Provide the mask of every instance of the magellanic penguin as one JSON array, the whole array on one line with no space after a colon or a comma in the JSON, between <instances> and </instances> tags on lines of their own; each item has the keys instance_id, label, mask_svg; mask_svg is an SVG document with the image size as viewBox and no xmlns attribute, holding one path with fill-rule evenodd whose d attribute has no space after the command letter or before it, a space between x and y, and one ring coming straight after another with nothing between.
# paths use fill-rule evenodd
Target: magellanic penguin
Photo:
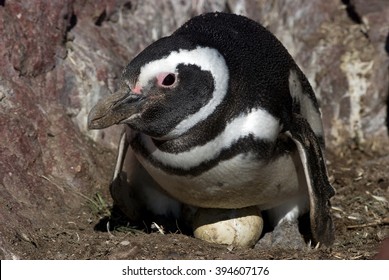
<instances>
[{"instance_id":1,"label":"magellanic penguin","mask_svg":"<svg viewBox=\"0 0 389 280\"><path fill-rule=\"evenodd\" d=\"M192 18L170 36L159 39L146 48L130 62L123 72L120 90L99 102L90 112L88 120L89 129L100 129L116 124L125 124L125 131L121 138L111 191L115 203L130 217L139 216L139 208L146 209L157 215L179 215L181 204L204 208L231 209L256 206L262 211L268 211L273 227L285 220L295 220L303 214L309 212L312 242L331 245L334 239L334 230L330 210L330 199L335 193L329 182L323 153L324 143L323 129L318 103L309 82L282 44L263 26L245 17L227 13L209 13Z\"/></svg>"}]
</instances>

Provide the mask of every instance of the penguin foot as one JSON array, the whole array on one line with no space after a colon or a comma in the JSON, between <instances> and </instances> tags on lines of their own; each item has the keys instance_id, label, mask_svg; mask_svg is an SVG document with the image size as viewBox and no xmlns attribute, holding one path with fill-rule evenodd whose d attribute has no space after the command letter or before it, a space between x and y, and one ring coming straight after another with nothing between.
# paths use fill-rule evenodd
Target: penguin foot
<instances>
[{"instance_id":1,"label":"penguin foot","mask_svg":"<svg viewBox=\"0 0 389 280\"><path fill-rule=\"evenodd\" d=\"M299 230L298 221L291 221L283 220L276 226L273 231L266 233L259 241L255 246L255 249L261 249L259 250L280 248L286 249L301 250L307 249L308 245L305 243L304 239Z\"/></svg>"}]
</instances>

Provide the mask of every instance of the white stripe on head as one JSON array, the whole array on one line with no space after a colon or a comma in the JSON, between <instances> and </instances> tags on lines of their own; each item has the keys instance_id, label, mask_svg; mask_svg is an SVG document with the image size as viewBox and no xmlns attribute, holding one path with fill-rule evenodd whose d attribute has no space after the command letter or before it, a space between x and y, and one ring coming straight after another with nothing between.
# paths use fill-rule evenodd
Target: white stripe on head
<instances>
[{"instance_id":1,"label":"white stripe on head","mask_svg":"<svg viewBox=\"0 0 389 280\"><path fill-rule=\"evenodd\" d=\"M312 100L308 94L303 92L303 89L299 78L295 70L290 70L289 79L289 88L292 98L300 104L300 110L303 117L307 120L316 136L323 136L323 129L321 117L319 109L314 104Z\"/></svg>"},{"instance_id":2,"label":"white stripe on head","mask_svg":"<svg viewBox=\"0 0 389 280\"><path fill-rule=\"evenodd\" d=\"M224 59L220 53L216 49L205 47L197 47L196 49L190 50L181 50L172 52L168 56L161 59L149 62L141 68L138 82L141 87L146 86L148 82L162 72L168 72L175 73L179 64L183 64L188 65L192 64L198 66L201 70L210 72L214 80L214 90L213 95L207 104L194 114L188 116L184 119L171 131L162 138L174 138L180 136L195 125L209 116L222 101L226 94L228 86L229 74L228 68Z\"/></svg>"},{"instance_id":3,"label":"white stripe on head","mask_svg":"<svg viewBox=\"0 0 389 280\"><path fill-rule=\"evenodd\" d=\"M241 115L229 122L223 132L211 141L202 146L197 146L188 151L176 154L167 153L157 149L152 140L149 136L143 135L146 148L151 153L154 158L168 166L175 168L180 168L188 170L199 165L204 162L214 159L220 154L222 150L229 147L235 143L241 138L251 135L255 138L271 142L275 141L281 129L278 119L274 118L272 115L262 108L258 108L251 111L250 113Z\"/></svg>"}]
</instances>

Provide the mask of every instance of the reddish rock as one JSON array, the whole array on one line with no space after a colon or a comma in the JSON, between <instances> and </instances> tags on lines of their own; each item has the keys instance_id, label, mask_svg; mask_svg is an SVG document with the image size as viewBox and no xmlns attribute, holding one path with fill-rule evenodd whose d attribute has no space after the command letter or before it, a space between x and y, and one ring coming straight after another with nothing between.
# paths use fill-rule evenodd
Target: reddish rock
<instances>
[{"instance_id":1,"label":"reddish rock","mask_svg":"<svg viewBox=\"0 0 389 280\"><path fill-rule=\"evenodd\" d=\"M375 257L375 259L380 260L389 260L389 238L386 238L382 243L380 247L379 251Z\"/></svg>"},{"instance_id":2,"label":"reddish rock","mask_svg":"<svg viewBox=\"0 0 389 280\"><path fill-rule=\"evenodd\" d=\"M73 4L71 1L30 1L26 2L6 1L4 6L0 7L0 93L0 133L1 137L0 148L0 214L2 222L0 226L0 258L16 258L24 255L13 244L22 237L26 239L39 229L66 217L66 212L81 205L83 199L75 194L92 192L94 187L106 185L109 177L107 166L102 169L101 159L96 156L97 151L86 139L69 115L63 102L70 93L78 91L72 80L79 73L73 73L66 69L66 48L65 41Z\"/></svg>"}]
</instances>

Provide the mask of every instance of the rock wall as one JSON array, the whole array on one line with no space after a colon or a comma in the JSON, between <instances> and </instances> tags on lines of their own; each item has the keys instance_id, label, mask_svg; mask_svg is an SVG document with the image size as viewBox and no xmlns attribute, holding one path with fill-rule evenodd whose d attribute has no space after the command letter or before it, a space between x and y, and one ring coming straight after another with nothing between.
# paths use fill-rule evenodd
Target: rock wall
<instances>
[{"instance_id":1,"label":"rock wall","mask_svg":"<svg viewBox=\"0 0 389 280\"><path fill-rule=\"evenodd\" d=\"M13 245L21 240L29 239L33 230L55 225L56 220L65 218L68 211L77 211L83 201L82 195L106 189L113 164L113 151L116 144L119 128L115 127L102 131L88 131L86 127L87 114L96 101L117 89L121 70L133 56L153 41L170 33L192 16L209 11L224 11L244 14L264 24L284 43L308 77L320 99L328 143L332 147L352 141L357 143L373 139L386 140L386 104L389 86L388 63L389 6L386 0L363 1L317 0L300 0L246 1L242 0L194 1L137 1L43 0L21 1L6 0L0 2L0 218L0 258L14 258L23 257L21 252L16 252Z\"/></svg>"}]
</instances>

